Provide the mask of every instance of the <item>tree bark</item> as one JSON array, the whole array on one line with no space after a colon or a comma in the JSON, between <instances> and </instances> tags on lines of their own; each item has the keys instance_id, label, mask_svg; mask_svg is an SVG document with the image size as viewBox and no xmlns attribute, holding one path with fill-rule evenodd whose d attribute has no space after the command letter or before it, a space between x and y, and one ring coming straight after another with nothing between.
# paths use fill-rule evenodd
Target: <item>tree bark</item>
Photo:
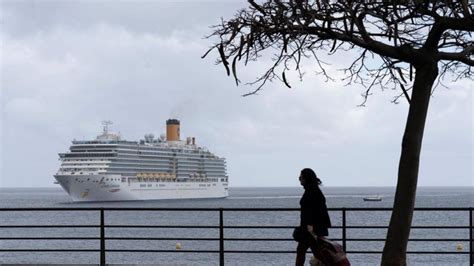
<instances>
[{"instance_id":1,"label":"tree bark","mask_svg":"<svg viewBox=\"0 0 474 266\"><path fill-rule=\"evenodd\" d=\"M393 209L382 257L382 266L402 265L406 265L406 258L407 244L410 232L415 202L419 165L420 154L426 118L433 84L438 74L437 62L428 62L424 62L418 65L415 65L416 73L413 89L402 145L401 157L399 162L398 177ZM431 55L425 55L428 59Z\"/></svg>"}]
</instances>

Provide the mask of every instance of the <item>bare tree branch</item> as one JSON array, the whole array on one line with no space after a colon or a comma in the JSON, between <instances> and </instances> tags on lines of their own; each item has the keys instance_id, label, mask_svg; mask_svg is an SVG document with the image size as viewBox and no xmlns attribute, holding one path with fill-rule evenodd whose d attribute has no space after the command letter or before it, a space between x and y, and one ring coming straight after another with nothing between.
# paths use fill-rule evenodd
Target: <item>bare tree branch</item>
<instances>
[{"instance_id":1,"label":"bare tree branch","mask_svg":"<svg viewBox=\"0 0 474 266\"><path fill-rule=\"evenodd\" d=\"M441 74L453 74L462 79L472 72L473 62L473 40L471 35L474 30L473 5L466 0L458 1L343 1L307 0L305 1L268 1L259 4L249 0L250 8L239 11L234 19L222 22L208 38L217 37L219 41L211 47L202 57L208 56L209 52L215 49L219 52L218 63L222 63L228 75L232 75L237 85L241 83L238 77L239 62L243 59L244 65L257 60L263 51L274 51L273 64L269 69L254 81L246 84L260 84L256 90L245 95L253 95L262 89L267 80L277 79L289 86L286 73L291 67L297 71L302 80L302 58L313 58L318 69L317 73L324 75L327 80L333 80L317 52L325 51L330 55L351 50L356 52L358 48L362 57L355 58L344 70L348 84L352 83L361 84L370 90L375 86L392 87L406 93L399 84L410 87L415 68L430 61L456 61L462 64L442 64ZM398 62L388 65L381 57L390 58ZM395 68L397 75L391 74L387 67ZM433 55L426 58L426 49ZM371 61L366 56L367 52L371 53ZM374 77L382 80L373 82Z\"/></svg>"},{"instance_id":2,"label":"bare tree branch","mask_svg":"<svg viewBox=\"0 0 474 266\"><path fill-rule=\"evenodd\" d=\"M472 45L467 47L462 51L457 53L439 52L438 55L439 60L458 61L470 66L474 67L474 45Z\"/></svg>"}]
</instances>

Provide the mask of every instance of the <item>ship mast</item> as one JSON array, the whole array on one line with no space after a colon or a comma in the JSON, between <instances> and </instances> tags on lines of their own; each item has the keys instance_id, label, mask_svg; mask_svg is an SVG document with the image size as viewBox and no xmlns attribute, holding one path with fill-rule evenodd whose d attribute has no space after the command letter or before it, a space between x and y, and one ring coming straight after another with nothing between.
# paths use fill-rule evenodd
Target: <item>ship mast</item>
<instances>
[{"instance_id":1,"label":"ship mast","mask_svg":"<svg viewBox=\"0 0 474 266\"><path fill-rule=\"evenodd\" d=\"M103 135L108 135L109 129L109 125L110 127L113 123L113 122L109 120L104 120L106 121L102 121L103 129Z\"/></svg>"}]
</instances>

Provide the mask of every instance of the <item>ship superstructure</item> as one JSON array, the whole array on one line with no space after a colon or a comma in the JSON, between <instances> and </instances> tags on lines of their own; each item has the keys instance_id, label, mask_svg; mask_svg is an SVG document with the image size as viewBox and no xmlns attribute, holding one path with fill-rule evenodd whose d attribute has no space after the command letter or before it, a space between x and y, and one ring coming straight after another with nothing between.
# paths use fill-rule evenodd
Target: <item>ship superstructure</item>
<instances>
[{"instance_id":1,"label":"ship superstructure","mask_svg":"<svg viewBox=\"0 0 474 266\"><path fill-rule=\"evenodd\" d=\"M168 119L166 123L166 134L157 138L152 134L145 135L144 139L139 141L132 141L122 140L120 135L110 131L111 121L104 121L103 133L94 140L73 140L69 152L58 154L62 163L55 177L58 182L66 191L74 201L113 201L193 198L219 198L228 196L228 177L226 171L226 160L215 155L206 149L196 145L194 137L189 137L184 141L180 141L180 121L176 119Z\"/></svg>"}]
</instances>

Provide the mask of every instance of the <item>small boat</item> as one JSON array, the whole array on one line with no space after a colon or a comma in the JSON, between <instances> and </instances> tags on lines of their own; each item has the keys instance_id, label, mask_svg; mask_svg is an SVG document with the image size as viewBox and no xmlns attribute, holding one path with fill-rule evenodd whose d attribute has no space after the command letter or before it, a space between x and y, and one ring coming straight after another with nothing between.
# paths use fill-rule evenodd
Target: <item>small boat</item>
<instances>
[{"instance_id":1,"label":"small boat","mask_svg":"<svg viewBox=\"0 0 474 266\"><path fill-rule=\"evenodd\" d=\"M382 201L382 197L377 195L378 196L372 196L364 197L363 200L366 201Z\"/></svg>"}]
</instances>

